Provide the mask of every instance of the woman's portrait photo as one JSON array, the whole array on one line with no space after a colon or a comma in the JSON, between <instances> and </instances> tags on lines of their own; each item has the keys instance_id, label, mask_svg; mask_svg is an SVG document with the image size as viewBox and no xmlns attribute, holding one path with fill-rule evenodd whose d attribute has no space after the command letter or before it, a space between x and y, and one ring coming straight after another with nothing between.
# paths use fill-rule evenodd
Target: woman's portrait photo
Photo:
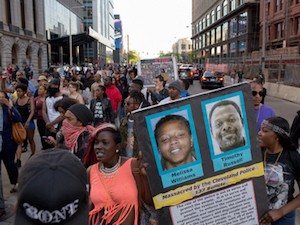
<instances>
[{"instance_id":1,"label":"woman's portrait photo","mask_svg":"<svg viewBox=\"0 0 300 225\"><path fill-rule=\"evenodd\" d=\"M193 137L191 131L190 125L187 119L180 115L171 114L161 118L157 123L155 127L154 133L156 142L161 159L161 163L163 170L167 170L196 161L195 151L193 141Z\"/></svg>"}]
</instances>

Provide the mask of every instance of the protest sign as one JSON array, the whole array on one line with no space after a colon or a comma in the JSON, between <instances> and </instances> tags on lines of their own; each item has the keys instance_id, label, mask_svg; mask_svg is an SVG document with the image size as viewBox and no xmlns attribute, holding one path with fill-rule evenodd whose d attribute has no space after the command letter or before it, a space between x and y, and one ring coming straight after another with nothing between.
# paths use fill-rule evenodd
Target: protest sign
<instances>
[{"instance_id":1,"label":"protest sign","mask_svg":"<svg viewBox=\"0 0 300 225\"><path fill-rule=\"evenodd\" d=\"M252 97L249 84L243 83L237 85L203 93L175 101L168 104L151 107L134 112L135 128L138 145L143 154L144 161L148 163L147 172L155 207L159 212L160 224L239 224L250 225L259 224L259 219L268 209L268 200L266 194L263 163L260 149L257 140L257 130ZM220 129L223 123L231 123L232 130L225 131Z\"/></svg>"},{"instance_id":2,"label":"protest sign","mask_svg":"<svg viewBox=\"0 0 300 225\"><path fill-rule=\"evenodd\" d=\"M162 75L167 83L169 83L173 81L178 79L178 75L176 59L175 57L161 57L159 58L147 59L143 59L139 61L138 62L138 75L143 77L144 79L144 86L149 87L155 86L154 85L154 80L156 76L161 75Z\"/></svg>"}]
</instances>

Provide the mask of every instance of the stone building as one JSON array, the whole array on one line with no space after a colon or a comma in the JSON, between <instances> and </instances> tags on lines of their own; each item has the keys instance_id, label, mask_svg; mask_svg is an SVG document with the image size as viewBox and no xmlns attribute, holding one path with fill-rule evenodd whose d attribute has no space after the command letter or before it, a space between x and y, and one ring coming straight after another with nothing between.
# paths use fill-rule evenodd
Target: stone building
<instances>
[{"instance_id":1,"label":"stone building","mask_svg":"<svg viewBox=\"0 0 300 225\"><path fill-rule=\"evenodd\" d=\"M38 76L38 73L47 68L47 43L45 33L44 8L44 0L0 0L0 66L6 68L8 64L18 65L20 68L25 65L31 65L34 72L34 76Z\"/></svg>"}]
</instances>

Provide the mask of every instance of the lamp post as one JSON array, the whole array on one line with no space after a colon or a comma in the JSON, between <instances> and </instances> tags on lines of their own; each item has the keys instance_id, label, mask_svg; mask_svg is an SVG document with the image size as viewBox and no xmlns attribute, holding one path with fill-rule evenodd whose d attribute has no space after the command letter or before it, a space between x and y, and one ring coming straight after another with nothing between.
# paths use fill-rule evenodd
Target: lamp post
<instances>
[{"instance_id":1,"label":"lamp post","mask_svg":"<svg viewBox=\"0 0 300 225\"><path fill-rule=\"evenodd\" d=\"M73 63L72 60L73 62L72 51L72 39L71 24L71 9L80 8L85 8L85 6L81 5L83 6L74 6L69 8L69 55L70 65L71 67Z\"/></svg>"}]
</instances>

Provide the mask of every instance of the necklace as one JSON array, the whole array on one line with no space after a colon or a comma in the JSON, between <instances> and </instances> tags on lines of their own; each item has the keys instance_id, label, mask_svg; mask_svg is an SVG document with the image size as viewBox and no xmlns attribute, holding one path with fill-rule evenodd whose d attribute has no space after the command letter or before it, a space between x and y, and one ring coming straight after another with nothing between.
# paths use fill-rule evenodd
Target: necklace
<instances>
[{"instance_id":1,"label":"necklace","mask_svg":"<svg viewBox=\"0 0 300 225\"><path fill-rule=\"evenodd\" d=\"M273 173L276 166L283 151L284 150L281 150L278 155L276 159L274 164L272 165L271 170L265 182L267 184ZM266 163L267 149L264 154L264 166L266 170Z\"/></svg>"},{"instance_id":2,"label":"necklace","mask_svg":"<svg viewBox=\"0 0 300 225\"><path fill-rule=\"evenodd\" d=\"M121 162L121 157L119 156L118 162L112 167L110 168L104 167L103 163L101 163L100 168L100 172L101 172L107 175L110 175L118 170L120 166Z\"/></svg>"}]
</instances>

